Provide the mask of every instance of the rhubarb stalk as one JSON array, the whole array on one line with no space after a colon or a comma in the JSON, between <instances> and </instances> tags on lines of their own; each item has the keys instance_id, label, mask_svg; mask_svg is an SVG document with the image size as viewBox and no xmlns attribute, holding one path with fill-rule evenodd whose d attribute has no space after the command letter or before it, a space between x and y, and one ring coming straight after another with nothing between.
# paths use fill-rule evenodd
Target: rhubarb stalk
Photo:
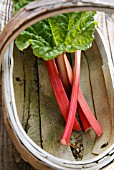
<instances>
[{"instance_id":1,"label":"rhubarb stalk","mask_svg":"<svg viewBox=\"0 0 114 170\"><path fill-rule=\"evenodd\" d=\"M79 106L79 101L78 104L77 109L79 117L81 124L82 127L85 133L86 132L91 128L91 126L86 117L80 105Z\"/></svg>"},{"instance_id":2,"label":"rhubarb stalk","mask_svg":"<svg viewBox=\"0 0 114 170\"><path fill-rule=\"evenodd\" d=\"M69 83L72 85L72 81L73 73L72 68L66 54L64 52L64 61L66 69L66 71Z\"/></svg>"},{"instance_id":3,"label":"rhubarb stalk","mask_svg":"<svg viewBox=\"0 0 114 170\"><path fill-rule=\"evenodd\" d=\"M93 129L100 138L101 135L103 130L102 129L102 128L96 119L94 115L91 111L82 93L80 89L79 88L78 101L80 106L83 112L83 113L90 124Z\"/></svg>"},{"instance_id":4,"label":"rhubarb stalk","mask_svg":"<svg viewBox=\"0 0 114 170\"><path fill-rule=\"evenodd\" d=\"M74 122L77 106L78 95L79 87L80 71L80 67L81 55L81 51L79 50L78 49L75 53L74 71L73 78L72 89L70 103L68 116L64 132L62 137L61 142L63 145L67 145L71 134L72 132Z\"/></svg>"},{"instance_id":5,"label":"rhubarb stalk","mask_svg":"<svg viewBox=\"0 0 114 170\"><path fill-rule=\"evenodd\" d=\"M67 120L69 108L69 101L63 86L60 78L58 72L55 61L54 59L46 61L45 60L47 70L48 72L49 77L54 93L60 109L65 120L66 122ZM73 128L76 130L81 130L80 124L79 123L77 119L75 118L74 117Z\"/></svg>"},{"instance_id":6,"label":"rhubarb stalk","mask_svg":"<svg viewBox=\"0 0 114 170\"><path fill-rule=\"evenodd\" d=\"M85 132L88 131L88 130L91 126L93 129L100 138L101 135L103 130L102 129L102 128L96 119L89 106L88 107L88 103L86 101L80 88L79 87L78 98L78 104L77 108L81 123L83 128ZM65 58L65 62L66 68L68 75L69 82L72 84L73 75L72 70L72 69L69 62L67 58Z\"/></svg>"},{"instance_id":7,"label":"rhubarb stalk","mask_svg":"<svg viewBox=\"0 0 114 170\"><path fill-rule=\"evenodd\" d=\"M57 59L58 68L60 77L65 90L67 94L68 98L70 98L71 92L71 85L68 79L67 69L65 65L65 56L66 58L65 53L62 53L62 55L57 56L56 60Z\"/></svg>"}]
</instances>

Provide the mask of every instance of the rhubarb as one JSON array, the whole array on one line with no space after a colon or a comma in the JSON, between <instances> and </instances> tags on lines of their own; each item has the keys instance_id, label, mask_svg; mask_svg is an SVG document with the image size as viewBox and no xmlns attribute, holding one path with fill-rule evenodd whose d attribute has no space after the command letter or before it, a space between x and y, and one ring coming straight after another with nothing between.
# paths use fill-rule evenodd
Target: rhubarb
<instances>
[{"instance_id":1,"label":"rhubarb","mask_svg":"<svg viewBox=\"0 0 114 170\"><path fill-rule=\"evenodd\" d=\"M91 111L82 93L80 89L79 90L78 97L78 101L81 108L83 112L83 113L90 124L93 129L100 138L101 135L103 130L102 129L102 128L96 119L94 115Z\"/></svg>"},{"instance_id":2,"label":"rhubarb","mask_svg":"<svg viewBox=\"0 0 114 170\"><path fill-rule=\"evenodd\" d=\"M80 105L79 106L79 101L78 104L77 109L79 117L81 124L82 127L84 132L87 132L91 127L91 126L86 117Z\"/></svg>"},{"instance_id":3,"label":"rhubarb","mask_svg":"<svg viewBox=\"0 0 114 170\"><path fill-rule=\"evenodd\" d=\"M101 136L102 132L102 128L96 119L94 115L90 109L86 101L80 88L79 87L78 100L78 104L77 108L79 115L82 125L83 128L85 132L91 127L92 127L98 136ZM72 83L73 76L72 69L69 62L67 58L65 60L66 69L68 74L69 79L68 77L70 83Z\"/></svg>"},{"instance_id":4,"label":"rhubarb","mask_svg":"<svg viewBox=\"0 0 114 170\"><path fill-rule=\"evenodd\" d=\"M48 72L49 77L54 93L60 109L65 120L66 121L67 121L69 106L69 101L63 86L60 78L58 72L55 61L54 59L46 61L45 60L47 70ZM79 123L77 119L75 117L74 121L73 126L74 124L73 128L76 130L81 130L81 128Z\"/></svg>"},{"instance_id":5,"label":"rhubarb","mask_svg":"<svg viewBox=\"0 0 114 170\"><path fill-rule=\"evenodd\" d=\"M61 54L63 55L57 57L57 61L59 70L59 74L62 82L66 90L67 95L70 96L71 92L72 78L73 73L72 70L71 66L67 57L65 53ZM78 102L77 110L79 115L80 121L84 131L87 132L91 126L88 121L86 117L85 117L81 108Z\"/></svg>"},{"instance_id":6,"label":"rhubarb","mask_svg":"<svg viewBox=\"0 0 114 170\"><path fill-rule=\"evenodd\" d=\"M66 54L64 52L64 61L66 69L65 68L66 71L69 83L72 85L72 81L73 73L71 66Z\"/></svg>"},{"instance_id":7,"label":"rhubarb","mask_svg":"<svg viewBox=\"0 0 114 170\"><path fill-rule=\"evenodd\" d=\"M81 55L81 51L79 50L78 49L75 53L75 60L74 67L73 80L72 89L70 103L68 116L64 132L62 137L61 142L63 145L67 145L71 134L72 132L74 122L77 106L78 94L79 88L80 72L80 67Z\"/></svg>"},{"instance_id":8,"label":"rhubarb","mask_svg":"<svg viewBox=\"0 0 114 170\"><path fill-rule=\"evenodd\" d=\"M62 55L57 56L56 60L57 59L58 68L60 77L64 87L67 94L68 98L70 98L71 92L71 85L68 79L67 69L65 65L65 56L66 58L65 53L62 53Z\"/></svg>"}]
</instances>

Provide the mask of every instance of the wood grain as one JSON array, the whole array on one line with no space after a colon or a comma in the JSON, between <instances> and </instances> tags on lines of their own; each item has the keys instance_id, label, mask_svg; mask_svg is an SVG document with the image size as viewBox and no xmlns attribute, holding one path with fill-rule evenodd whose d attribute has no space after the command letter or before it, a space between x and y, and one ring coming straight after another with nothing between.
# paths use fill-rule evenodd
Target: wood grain
<instances>
[{"instance_id":1,"label":"wood grain","mask_svg":"<svg viewBox=\"0 0 114 170\"><path fill-rule=\"evenodd\" d=\"M111 113L109 105L108 98L105 85L104 80L102 69L102 62L100 57L99 56L99 52L96 46L94 44L93 47L89 50L85 52L87 57L88 63L92 63L90 64L89 65L90 72L91 86L93 95L93 99L96 115L99 121L99 122L103 129L103 133L101 137L99 138L97 138L97 142L96 142L94 147L93 149L93 153L98 154L104 151L102 150L107 148L105 146L103 149L104 144L108 145L109 141L110 141L111 133ZM94 54L93 52L94 50Z\"/></svg>"},{"instance_id":2,"label":"wood grain","mask_svg":"<svg viewBox=\"0 0 114 170\"><path fill-rule=\"evenodd\" d=\"M85 54L83 53L82 52L81 63L81 70L80 85L81 89L86 100L94 115L95 111L92 95L91 82L90 78L90 74L89 65ZM94 158L94 155L90 154L92 153L93 146L94 148L94 144L96 137L96 136L93 130L91 129L87 132L89 133L83 133L83 142L84 148L87 148L85 149L84 150L83 155L83 159L86 160L89 158ZM91 141L90 139L91 137Z\"/></svg>"}]
</instances>

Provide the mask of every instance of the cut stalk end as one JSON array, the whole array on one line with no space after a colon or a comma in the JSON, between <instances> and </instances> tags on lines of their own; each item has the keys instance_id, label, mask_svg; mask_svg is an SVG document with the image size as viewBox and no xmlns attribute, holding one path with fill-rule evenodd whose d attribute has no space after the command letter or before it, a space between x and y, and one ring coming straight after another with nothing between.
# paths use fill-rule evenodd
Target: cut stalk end
<instances>
[{"instance_id":1,"label":"cut stalk end","mask_svg":"<svg viewBox=\"0 0 114 170\"><path fill-rule=\"evenodd\" d=\"M65 139L61 139L61 144L65 146L67 146L68 145Z\"/></svg>"}]
</instances>

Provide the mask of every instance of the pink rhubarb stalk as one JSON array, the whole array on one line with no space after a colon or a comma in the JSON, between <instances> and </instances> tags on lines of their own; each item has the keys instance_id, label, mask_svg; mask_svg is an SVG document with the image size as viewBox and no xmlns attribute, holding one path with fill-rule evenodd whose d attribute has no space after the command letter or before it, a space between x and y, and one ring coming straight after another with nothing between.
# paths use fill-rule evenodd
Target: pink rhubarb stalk
<instances>
[{"instance_id":1,"label":"pink rhubarb stalk","mask_svg":"<svg viewBox=\"0 0 114 170\"><path fill-rule=\"evenodd\" d=\"M79 101L78 104L77 109L80 120L82 128L83 128L84 132L87 132L91 127L91 126L86 117L85 116L85 115L80 105L79 106Z\"/></svg>"},{"instance_id":2,"label":"pink rhubarb stalk","mask_svg":"<svg viewBox=\"0 0 114 170\"><path fill-rule=\"evenodd\" d=\"M66 58L65 53L62 53L62 55L57 56L56 60L57 58L57 61L58 69L61 80L65 90L68 97L69 98L70 98L71 92L71 85L68 79L69 79L67 72L67 69L65 65L65 56Z\"/></svg>"},{"instance_id":3,"label":"pink rhubarb stalk","mask_svg":"<svg viewBox=\"0 0 114 170\"><path fill-rule=\"evenodd\" d=\"M63 53L62 56L58 56L57 59L59 74L62 82L66 90L66 91L67 94L69 98L71 93L72 80L73 72L69 61L65 53ZM82 126L84 131L87 132L91 126L88 121L84 115L82 110L79 104L78 103L77 109L81 123ZM70 91L67 90L68 88Z\"/></svg>"},{"instance_id":4,"label":"pink rhubarb stalk","mask_svg":"<svg viewBox=\"0 0 114 170\"><path fill-rule=\"evenodd\" d=\"M94 115L89 107L87 102L86 101L80 88L79 87L78 100L78 104L77 108L78 112L83 128L85 132L90 128L88 127L92 127L93 129L100 138L101 135L103 130L102 129L102 128L96 119ZM68 75L69 82L72 84L73 74L72 69L69 62L67 58L66 57L65 63L67 72L69 72Z\"/></svg>"},{"instance_id":5,"label":"pink rhubarb stalk","mask_svg":"<svg viewBox=\"0 0 114 170\"><path fill-rule=\"evenodd\" d=\"M69 101L65 91L63 85L59 76L56 64L54 59L52 60L45 61L47 70L48 72L49 77L54 93L60 109L65 120L66 122L67 120L69 108ZM79 123L77 119L75 117L73 124L74 126L72 127L76 130L81 130L80 124Z\"/></svg>"},{"instance_id":6,"label":"pink rhubarb stalk","mask_svg":"<svg viewBox=\"0 0 114 170\"><path fill-rule=\"evenodd\" d=\"M102 128L96 119L94 115L90 109L82 93L80 89L79 88L78 101L80 106L83 112L83 113L91 126L95 132L100 138L101 135L103 130L102 129Z\"/></svg>"},{"instance_id":7,"label":"pink rhubarb stalk","mask_svg":"<svg viewBox=\"0 0 114 170\"><path fill-rule=\"evenodd\" d=\"M64 132L62 137L61 142L63 145L67 145L72 132L73 127L74 123L75 116L77 107L78 94L79 88L80 72L80 66L81 56L81 52L82 51L78 50L75 52L75 56L74 71L73 78L72 89L70 103L68 116Z\"/></svg>"},{"instance_id":8,"label":"pink rhubarb stalk","mask_svg":"<svg viewBox=\"0 0 114 170\"><path fill-rule=\"evenodd\" d=\"M72 81L73 73L70 63L65 53L64 54L64 61L66 69L66 73L68 78L69 83L72 85Z\"/></svg>"}]
</instances>

